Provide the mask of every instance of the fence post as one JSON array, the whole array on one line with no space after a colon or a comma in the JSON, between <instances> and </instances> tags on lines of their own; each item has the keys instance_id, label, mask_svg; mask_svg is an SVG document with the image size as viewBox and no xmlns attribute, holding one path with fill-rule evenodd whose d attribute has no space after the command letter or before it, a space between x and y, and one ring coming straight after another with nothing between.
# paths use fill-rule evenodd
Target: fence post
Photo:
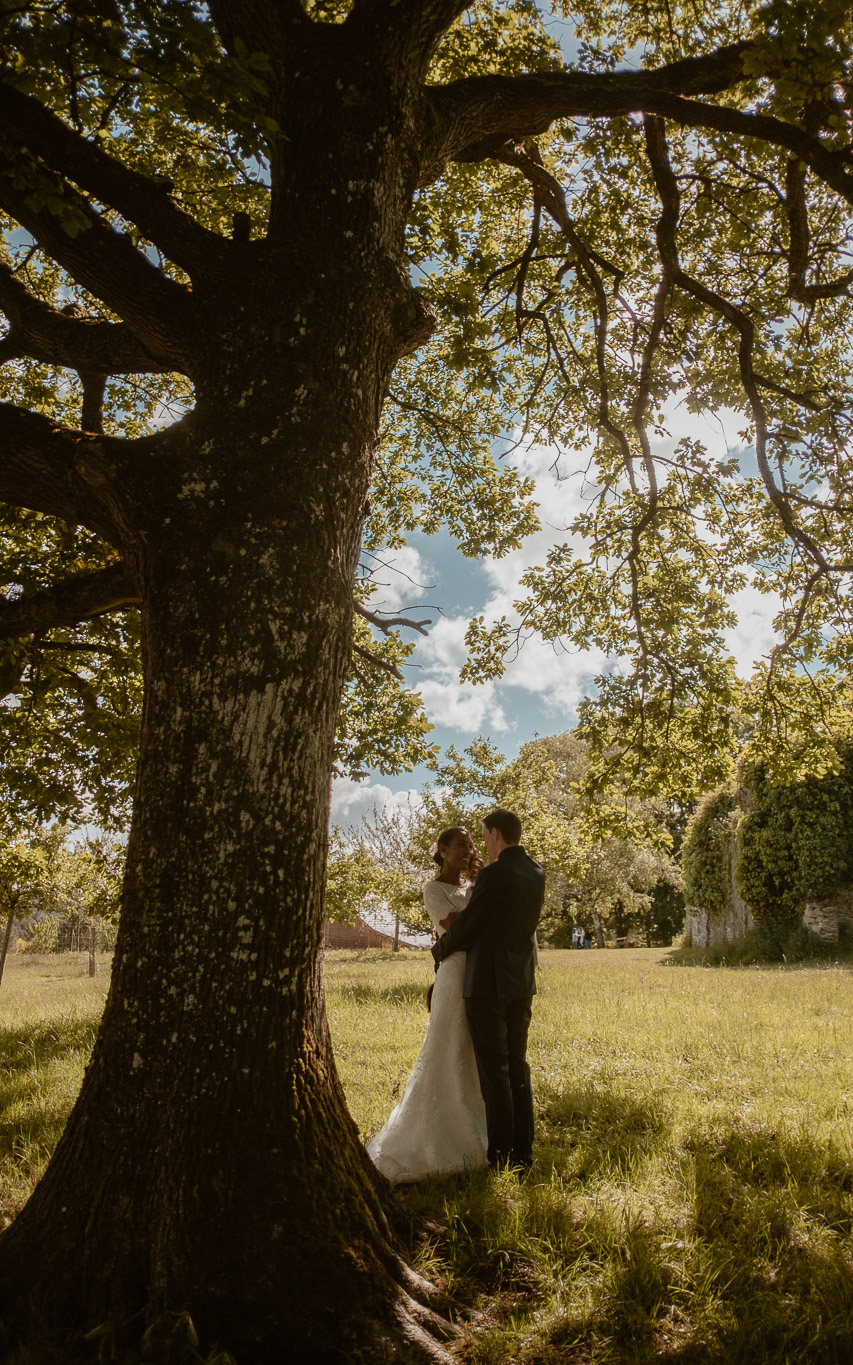
<instances>
[{"instance_id":1,"label":"fence post","mask_svg":"<svg viewBox=\"0 0 853 1365\"><path fill-rule=\"evenodd\" d=\"M88 963L88 974L90 978L96 976L96 964L95 953L97 937L97 929L95 925L89 925L89 932Z\"/></svg>"}]
</instances>

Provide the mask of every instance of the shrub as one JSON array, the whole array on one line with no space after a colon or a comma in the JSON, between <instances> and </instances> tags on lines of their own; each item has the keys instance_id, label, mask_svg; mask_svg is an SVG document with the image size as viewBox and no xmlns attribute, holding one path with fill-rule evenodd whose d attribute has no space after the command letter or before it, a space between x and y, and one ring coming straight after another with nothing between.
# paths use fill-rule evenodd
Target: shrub
<instances>
[{"instance_id":1,"label":"shrub","mask_svg":"<svg viewBox=\"0 0 853 1365\"><path fill-rule=\"evenodd\" d=\"M51 953L59 951L58 942L58 931L60 919L59 914L47 914L37 919L31 918L25 926L25 930L28 935L27 939L19 939L18 944L21 951L31 953Z\"/></svg>"}]
</instances>

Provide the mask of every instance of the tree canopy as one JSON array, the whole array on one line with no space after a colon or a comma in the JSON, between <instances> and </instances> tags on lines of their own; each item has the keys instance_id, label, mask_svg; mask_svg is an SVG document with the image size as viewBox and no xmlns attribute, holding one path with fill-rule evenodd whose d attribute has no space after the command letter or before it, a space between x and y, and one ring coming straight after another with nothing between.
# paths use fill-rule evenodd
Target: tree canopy
<instances>
[{"instance_id":1,"label":"tree canopy","mask_svg":"<svg viewBox=\"0 0 853 1365\"><path fill-rule=\"evenodd\" d=\"M421 168L406 241L409 269L435 325L430 345L399 364L387 399L363 544L351 669L339 724L338 765L349 772L396 771L428 757L427 720L401 673L411 646L369 603L379 554L414 530L448 526L464 554L505 553L537 525L528 484L500 454L520 439L547 442L567 477L585 471L586 499L572 538L526 575L517 603L501 622L471 624L468 677L491 677L530 630L573 649L597 644L615 661L583 708L587 738L633 754L636 777L675 785L699 764L706 788L724 775L736 707L756 713L765 750L789 729L829 736L850 727L838 695L849 663L850 162L848 5L704 5L700 25L689 9L585 6L547 11L525 4L469 6L433 56L421 103ZM0 296L8 327L1 349L6 448L64 449L63 422L97 464L100 434L141 442L192 409L194 373L176 324L193 316L192 271L221 272L228 251L268 241L276 168L287 143L272 35L190 4L10 6L4 15L5 247ZM11 458L1 495L38 504L35 514L6 513L0 608L3 690L17 701L0 712L12 762L5 771L9 800L44 815L94 806L105 823L127 816L140 692L134 585L114 546L116 535L81 501L52 495L60 525L21 487L20 456ZM781 642L744 692L722 640L732 594L749 582L778 599ZM728 411L742 444L726 453L693 436L669 439L687 413ZM296 7L281 33L348 31L359 6ZM568 29L575 60L567 70L556 35Z\"/></svg>"},{"instance_id":2,"label":"tree canopy","mask_svg":"<svg viewBox=\"0 0 853 1365\"><path fill-rule=\"evenodd\" d=\"M137 681L125 662L137 636L129 611L138 602L144 690L122 911L110 996L83 1088L59 1148L25 1209L0 1239L0 1289L58 1340L94 1327L108 1342L194 1320L201 1340L255 1365L282 1358L442 1359L429 1288L403 1264L389 1218L389 1204L346 1110L325 1025L319 953L331 770L398 764L424 751L420 706L400 692L404 626L376 609L370 567L413 529L446 525L467 555L505 554L537 524L529 486L506 455L515 440L548 442L564 472L584 475L584 506L565 539L526 579L515 617L471 625L471 670L488 678L530 628L572 649L594 641L613 661L583 717L602 772L618 763L625 789L709 786L728 770L735 727L753 715L757 748L784 725L800 731L802 760L833 762L832 742L849 724L850 383L851 17L848 3L582 3L570 9L438 0L63 0L3 5L0 38L0 307L3 311L0 500L10 508L0 607L5 735L36 756L31 777L16 763L9 789L23 806L94 804L111 819L128 793ZM729 594L747 582L778 596L782 641L744 696L724 644ZM678 411L712 413L731 412L742 446L718 453L696 436L669 437Z\"/></svg>"}]
</instances>

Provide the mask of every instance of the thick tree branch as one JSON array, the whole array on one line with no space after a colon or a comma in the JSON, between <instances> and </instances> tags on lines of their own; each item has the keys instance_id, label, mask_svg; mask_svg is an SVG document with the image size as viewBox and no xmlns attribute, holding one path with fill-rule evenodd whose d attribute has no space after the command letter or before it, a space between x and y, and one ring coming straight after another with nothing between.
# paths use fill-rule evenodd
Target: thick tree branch
<instances>
[{"instance_id":1,"label":"thick tree branch","mask_svg":"<svg viewBox=\"0 0 853 1365\"><path fill-rule=\"evenodd\" d=\"M25 358L82 372L87 371L109 374L149 373L165 372L168 368L152 357L126 324L94 319L77 310L57 310L34 295L4 262L0 261L0 308L11 325L4 340L1 360Z\"/></svg>"},{"instance_id":2,"label":"thick tree branch","mask_svg":"<svg viewBox=\"0 0 853 1365\"><path fill-rule=\"evenodd\" d=\"M85 525L121 549L122 536L113 512L114 502L119 499L122 474L131 463L131 452L158 445L162 436L146 437L133 441L91 436L59 427L45 417L8 404L0 404L0 501L59 517L73 525Z\"/></svg>"},{"instance_id":3,"label":"thick tree branch","mask_svg":"<svg viewBox=\"0 0 853 1365\"><path fill-rule=\"evenodd\" d=\"M850 148L834 151L805 129L768 115L755 114L686 97L713 94L732 88L745 78L742 63L748 44L737 44L650 71L605 73L550 72L512 77L488 76L470 78L427 90L427 100L434 126L423 159L421 184L432 183L450 160L471 161L487 160L508 137L518 140L544 132L556 119L571 117L612 117L638 112L662 115L682 125L750 137L789 150L807 164L817 176L849 202L853 204L853 175L846 168L850 161Z\"/></svg>"},{"instance_id":4,"label":"thick tree branch","mask_svg":"<svg viewBox=\"0 0 853 1365\"><path fill-rule=\"evenodd\" d=\"M646 145L655 182L664 210L659 226L659 249L674 285L726 319L739 335L738 359L741 381L752 415L755 431L756 461L769 498L792 542L801 547L821 573L829 577L832 571L822 551L795 516L784 492L775 481L768 457L768 427L766 411L753 365L755 342L754 324L747 313L684 271L680 265L675 237L680 201L678 183L669 160L664 125L660 119L648 119Z\"/></svg>"},{"instance_id":5,"label":"thick tree branch","mask_svg":"<svg viewBox=\"0 0 853 1365\"><path fill-rule=\"evenodd\" d=\"M106 390L107 375L96 371L82 370L78 372L82 388L81 427L84 432L98 434L103 433L103 403Z\"/></svg>"},{"instance_id":6,"label":"thick tree branch","mask_svg":"<svg viewBox=\"0 0 853 1365\"><path fill-rule=\"evenodd\" d=\"M191 298L185 289L167 277L134 246L130 238L106 225L78 192L51 172L7 151L0 166L0 207L12 216L72 278L92 293L125 321L140 343L164 367L188 374L190 370L184 339L191 325ZM52 207L33 207L48 200Z\"/></svg>"},{"instance_id":7,"label":"thick tree branch","mask_svg":"<svg viewBox=\"0 0 853 1365\"><path fill-rule=\"evenodd\" d=\"M599 392L598 425L609 434L619 447L625 469L633 492L637 493L632 454L626 432L612 419L607 364L607 341L609 322L609 303L600 267L604 264L596 254L590 251L578 234L567 207L563 189L543 164L539 148L530 140L524 145L509 141L493 151L494 158L521 171L532 185L535 196L556 223L573 255L579 278L594 297L595 350Z\"/></svg>"},{"instance_id":8,"label":"thick tree branch","mask_svg":"<svg viewBox=\"0 0 853 1365\"><path fill-rule=\"evenodd\" d=\"M425 636L429 633L426 628L432 623L430 618L418 621L405 616L389 616L384 613L377 613L370 610L360 601L355 598L353 603L356 613L387 634L396 626L400 626L415 630Z\"/></svg>"},{"instance_id":9,"label":"thick tree branch","mask_svg":"<svg viewBox=\"0 0 853 1365\"><path fill-rule=\"evenodd\" d=\"M415 77L423 78L431 58L445 33L468 6L468 0L356 0L345 26L356 42L368 37L372 49L399 65L406 65Z\"/></svg>"},{"instance_id":10,"label":"thick tree branch","mask_svg":"<svg viewBox=\"0 0 853 1365\"><path fill-rule=\"evenodd\" d=\"M649 102L665 96L711 94L733 87L744 79L742 60L749 44L739 43L649 71L625 71L613 73L547 72L515 76L488 75L467 78L439 87L427 87L426 101L432 125L425 150L420 183L430 184L451 160L474 161L490 158L494 145L543 133L558 117L610 117L650 108Z\"/></svg>"},{"instance_id":11,"label":"thick tree branch","mask_svg":"<svg viewBox=\"0 0 853 1365\"><path fill-rule=\"evenodd\" d=\"M25 636L40 637L50 630L71 626L110 612L139 606L139 594L128 568L121 560L100 569L70 576L45 589L10 599L0 595L0 639L15 639Z\"/></svg>"},{"instance_id":12,"label":"thick tree branch","mask_svg":"<svg viewBox=\"0 0 853 1365\"><path fill-rule=\"evenodd\" d=\"M756 139L788 150L801 159L814 173L847 202L853 204L853 174L844 168L851 160L851 149L835 150L828 147L817 137L794 125L767 115L753 114L719 105L710 104L666 94L652 94L642 107L644 112L657 113L683 126L708 129Z\"/></svg>"},{"instance_id":13,"label":"thick tree branch","mask_svg":"<svg viewBox=\"0 0 853 1365\"><path fill-rule=\"evenodd\" d=\"M169 198L170 185L166 181L154 179L116 161L95 142L81 135L32 97L0 81L0 140L15 148L26 147L47 166L129 220L172 261L191 275L199 271L214 272L224 269L228 255L228 244L180 209Z\"/></svg>"},{"instance_id":14,"label":"thick tree branch","mask_svg":"<svg viewBox=\"0 0 853 1365\"><path fill-rule=\"evenodd\" d=\"M819 284L808 284L807 277L809 262L810 234L805 190L806 166L798 157L790 157L786 172L786 205L789 227L789 252L788 256L789 278L788 292L790 297L800 302L810 304L821 298L835 297L847 291L853 281L853 268L837 279Z\"/></svg>"}]
</instances>

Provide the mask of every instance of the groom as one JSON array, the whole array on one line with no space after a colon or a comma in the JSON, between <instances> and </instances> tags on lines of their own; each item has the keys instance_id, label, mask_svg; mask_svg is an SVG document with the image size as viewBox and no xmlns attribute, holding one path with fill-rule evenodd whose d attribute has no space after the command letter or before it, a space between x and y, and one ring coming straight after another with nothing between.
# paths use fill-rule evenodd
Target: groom
<instances>
[{"instance_id":1,"label":"groom","mask_svg":"<svg viewBox=\"0 0 853 1365\"><path fill-rule=\"evenodd\" d=\"M467 950L463 992L486 1113L489 1163L492 1167L507 1164L527 1168L532 1164L533 1108L526 1048L535 984L535 931L544 901L545 872L520 846L521 822L513 812L497 808L482 821L484 844L491 860L479 873L469 902L431 949L437 964L456 951Z\"/></svg>"}]
</instances>

